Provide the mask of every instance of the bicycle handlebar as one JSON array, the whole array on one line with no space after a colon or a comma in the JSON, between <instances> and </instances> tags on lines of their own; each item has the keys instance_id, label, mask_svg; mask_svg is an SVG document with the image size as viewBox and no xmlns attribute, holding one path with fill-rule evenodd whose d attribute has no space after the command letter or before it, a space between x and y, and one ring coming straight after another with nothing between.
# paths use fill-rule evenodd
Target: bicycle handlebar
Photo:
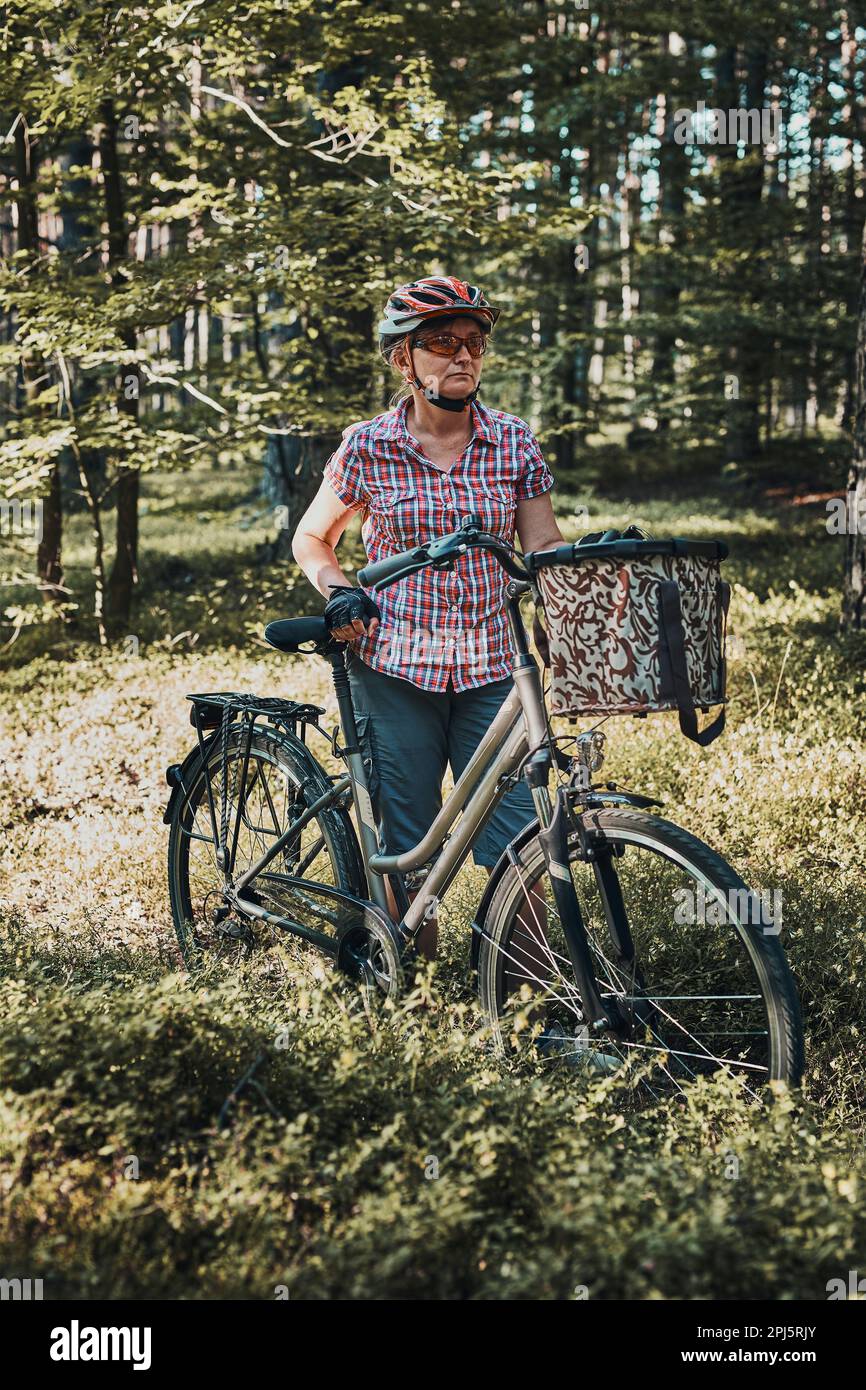
<instances>
[{"instance_id":1,"label":"bicycle handlebar","mask_svg":"<svg viewBox=\"0 0 866 1390\"><path fill-rule=\"evenodd\" d=\"M368 564L358 572L359 584L377 589L423 567L430 563L424 546L387 557L380 561Z\"/></svg>"},{"instance_id":2,"label":"bicycle handlebar","mask_svg":"<svg viewBox=\"0 0 866 1390\"><path fill-rule=\"evenodd\" d=\"M427 567L450 568L455 557L471 548L485 549L492 554L511 577L523 581L530 581L530 572L512 553L509 547L496 537L483 531L474 522L425 544L367 565L358 572L358 580L361 585L378 591L406 576Z\"/></svg>"},{"instance_id":3,"label":"bicycle handlebar","mask_svg":"<svg viewBox=\"0 0 866 1390\"><path fill-rule=\"evenodd\" d=\"M518 557L505 542L481 530L474 518L457 530L427 543L367 565L358 574L359 584L378 590L428 566L450 568L456 556L472 548L485 549L494 556L502 567L513 579L532 583L539 570L548 566L569 565L595 559L620 560L637 559L655 555L699 555L718 560L726 558L729 549L725 543L678 538L659 540L648 537L607 539L618 536L616 532L605 532L597 542L565 542L557 546Z\"/></svg>"}]
</instances>

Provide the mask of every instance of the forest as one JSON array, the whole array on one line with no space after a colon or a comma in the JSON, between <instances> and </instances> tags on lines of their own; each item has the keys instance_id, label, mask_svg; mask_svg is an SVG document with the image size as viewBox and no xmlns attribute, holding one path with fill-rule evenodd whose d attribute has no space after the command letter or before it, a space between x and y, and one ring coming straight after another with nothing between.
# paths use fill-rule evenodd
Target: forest
<instances>
[{"instance_id":1,"label":"forest","mask_svg":"<svg viewBox=\"0 0 866 1390\"><path fill-rule=\"evenodd\" d=\"M0 1270L45 1278L50 1298L231 1298L509 1299L728 1299L825 1299L828 1282L866 1264L863 1025L866 991L866 885L862 872L866 671L866 32L863 15L843 1L647 0L171 0L153 5L12 0L0 12L3 82L0 98L0 852ZM371 1024L332 975L222 973L191 980L178 958L165 891L164 770L191 746L187 691L256 689L334 707L323 662L277 657L262 640L266 621L322 609L291 556L291 536L347 426L387 410L397 381L376 350L375 324L393 287L423 275L454 275L480 286L502 312L485 359L482 401L528 422L555 477L554 503L564 536L639 523L652 534L720 538L730 546L729 710L726 737L703 752L685 748L666 720L614 721L610 768L728 856L750 883L783 895L785 944L803 1003L808 1064L803 1089L763 1111L717 1082L652 1111L612 1079L580 1087L487 1053L478 1041L466 938L481 880L467 868L443 913L443 958L416 982L392 1025ZM356 529L343 544L345 564L364 563ZM428 1181L431 1154L447 1180Z\"/></svg>"},{"instance_id":2,"label":"forest","mask_svg":"<svg viewBox=\"0 0 866 1390\"><path fill-rule=\"evenodd\" d=\"M7 568L13 630L45 620L94 619L102 640L128 626L139 573L141 479L206 463L213 469L258 468L279 554L345 424L385 408L392 385L371 349L373 320L389 289L422 268L447 268L485 286L507 306L484 388L534 427L562 483L699 476L730 484L805 485L817 470L837 490L845 489L854 416L856 331L863 218L863 55L853 15L808 3L772 6L760 21L742 4L664 6L455 3L431 19L430 7L365 3L58 7L48 2L6 7L3 196L2 470L11 537L29 528L14 501L40 497L43 517L35 567L27 551ZM64 561L64 518L85 510L91 538L85 576Z\"/></svg>"}]
</instances>

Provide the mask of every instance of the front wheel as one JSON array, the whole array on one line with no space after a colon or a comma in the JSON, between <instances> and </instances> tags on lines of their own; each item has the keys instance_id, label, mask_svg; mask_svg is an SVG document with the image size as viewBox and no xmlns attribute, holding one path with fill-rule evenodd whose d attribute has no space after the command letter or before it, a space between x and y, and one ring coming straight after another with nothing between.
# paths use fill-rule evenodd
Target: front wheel
<instances>
[{"instance_id":1,"label":"front wheel","mask_svg":"<svg viewBox=\"0 0 866 1390\"><path fill-rule=\"evenodd\" d=\"M617 1033L596 1037L586 1025L563 930L549 885L542 846L536 835L520 850L499 881L483 927L478 963L480 996L500 1047L520 1040L525 1022L541 1022L534 1044L544 1057L561 1058L597 1073L617 1070L629 1056L648 1062L646 1086L654 1094L681 1090L696 1077L727 1070L751 1093L770 1081L799 1082L803 1068L802 1030L796 989L780 943L769 894L752 892L727 863L703 842L672 824L642 811L606 809L588 814L610 850L607 913L601 890L602 870L581 860L577 831L569 839L569 861L603 1000L614 1001L623 1024ZM607 918L618 891L635 946L630 960L620 955Z\"/></svg>"}]
</instances>

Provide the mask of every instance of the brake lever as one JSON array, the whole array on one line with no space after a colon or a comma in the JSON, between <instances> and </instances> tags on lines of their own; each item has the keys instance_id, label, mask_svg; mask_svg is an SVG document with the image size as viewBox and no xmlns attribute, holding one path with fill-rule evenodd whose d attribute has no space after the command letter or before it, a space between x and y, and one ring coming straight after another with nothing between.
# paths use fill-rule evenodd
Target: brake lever
<instances>
[{"instance_id":1,"label":"brake lever","mask_svg":"<svg viewBox=\"0 0 866 1390\"><path fill-rule=\"evenodd\" d=\"M462 531L429 543L427 549L429 560L441 566L447 561L453 564L455 554L466 552L466 542L469 537Z\"/></svg>"},{"instance_id":2,"label":"brake lever","mask_svg":"<svg viewBox=\"0 0 866 1390\"><path fill-rule=\"evenodd\" d=\"M467 517L461 527L456 531L427 544L428 558L440 567L444 567L443 562L447 560L453 563L456 556L467 552L471 543L487 539L496 541L481 528L480 521L474 517Z\"/></svg>"}]
</instances>

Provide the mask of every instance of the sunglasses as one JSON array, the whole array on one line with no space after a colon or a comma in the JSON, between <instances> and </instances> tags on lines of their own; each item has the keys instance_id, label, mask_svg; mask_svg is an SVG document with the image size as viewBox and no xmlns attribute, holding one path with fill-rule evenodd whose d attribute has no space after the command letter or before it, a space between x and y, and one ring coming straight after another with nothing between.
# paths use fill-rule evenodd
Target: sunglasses
<instances>
[{"instance_id":1,"label":"sunglasses","mask_svg":"<svg viewBox=\"0 0 866 1390\"><path fill-rule=\"evenodd\" d=\"M452 357L465 345L472 358L478 358L486 352L486 336L480 333L463 338L451 333L442 333L424 337L413 338L410 346L421 348L438 356Z\"/></svg>"}]
</instances>

